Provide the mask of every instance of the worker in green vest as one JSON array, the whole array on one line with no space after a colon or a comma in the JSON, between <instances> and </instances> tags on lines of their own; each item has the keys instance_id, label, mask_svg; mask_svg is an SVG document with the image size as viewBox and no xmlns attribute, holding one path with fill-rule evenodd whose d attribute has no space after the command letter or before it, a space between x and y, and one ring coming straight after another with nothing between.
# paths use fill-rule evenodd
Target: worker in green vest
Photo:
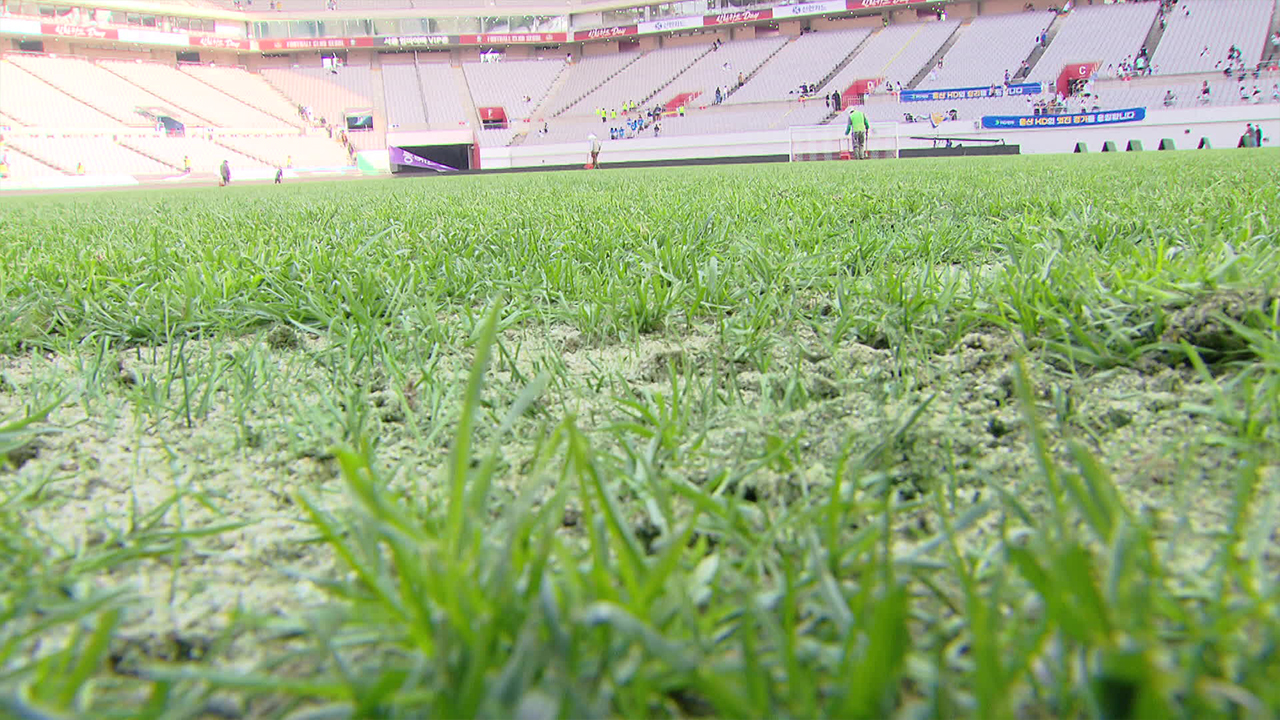
<instances>
[{"instance_id":1,"label":"worker in green vest","mask_svg":"<svg viewBox=\"0 0 1280 720\"><path fill-rule=\"evenodd\" d=\"M856 159L863 159L867 158L866 141L869 124L864 112L855 107L850 109L845 134L851 137L853 154Z\"/></svg>"}]
</instances>

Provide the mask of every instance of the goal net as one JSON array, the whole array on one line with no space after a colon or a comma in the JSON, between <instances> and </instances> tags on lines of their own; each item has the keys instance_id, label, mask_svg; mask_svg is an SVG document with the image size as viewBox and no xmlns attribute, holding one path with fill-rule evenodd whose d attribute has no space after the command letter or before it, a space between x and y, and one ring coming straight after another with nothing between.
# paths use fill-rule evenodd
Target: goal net
<instances>
[{"instance_id":1,"label":"goal net","mask_svg":"<svg viewBox=\"0 0 1280 720\"><path fill-rule=\"evenodd\" d=\"M844 124L810 126L793 126L789 128L789 157L791 162L830 160L839 160L845 152L852 156L851 139L844 132ZM898 158L898 136L896 124L880 124L872 127L867 136L866 149L869 158Z\"/></svg>"}]
</instances>

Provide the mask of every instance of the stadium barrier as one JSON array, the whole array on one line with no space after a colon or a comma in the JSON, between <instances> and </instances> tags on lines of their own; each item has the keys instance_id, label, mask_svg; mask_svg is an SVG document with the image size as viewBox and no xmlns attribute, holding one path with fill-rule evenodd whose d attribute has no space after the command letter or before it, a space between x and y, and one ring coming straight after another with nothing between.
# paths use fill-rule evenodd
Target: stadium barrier
<instances>
[{"instance_id":1,"label":"stadium barrier","mask_svg":"<svg viewBox=\"0 0 1280 720\"><path fill-rule=\"evenodd\" d=\"M1088 147L1087 143L1081 141L1077 141L1075 145L1073 152L1079 154L1088 153Z\"/></svg>"},{"instance_id":2,"label":"stadium barrier","mask_svg":"<svg viewBox=\"0 0 1280 720\"><path fill-rule=\"evenodd\" d=\"M1102 150L1103 153L1112 153L1117 152L1117 147L1114 141L1108 140L1103 143Z\"/></svg>"},{"instance_id":3,"label":"stadium barrier","mask_svg":"<svg viewBox=\"0 0 1280 720\"><path fill-rule=\"evenodd\" d=\"M1127 142L1126 148L1126 152L1139 152L1143 151L1143 145L1141 140L1136 140L1132 139Z\"/></svg>"},{"instance_id":4,"label":"stadium barrier","mask_svg":"<svg viewBox=\"0 0 1280 720\"><path fill-rule=\"evenodd\" d=\"M1176 146L1174 140L1170 138L1162 138L1157 149L1161 151L1172 150L1176 150Z\"/></svg>"}]
</instances>

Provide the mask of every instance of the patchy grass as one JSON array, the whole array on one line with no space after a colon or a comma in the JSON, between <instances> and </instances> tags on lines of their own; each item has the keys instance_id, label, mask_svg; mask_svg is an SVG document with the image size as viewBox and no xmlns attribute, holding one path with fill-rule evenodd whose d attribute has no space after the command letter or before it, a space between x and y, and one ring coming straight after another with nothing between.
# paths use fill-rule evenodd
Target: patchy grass
<instances>
[{"instance_id":1,"label":"patchy grass","mask_svg":"<svg viewBox=\"0 0 1280 720\"><path fill-rule=\"evenodd\" d=\"M0 712L23 717L642 717L1269 717L1280 708L1280 535L1280 368L1277 156L1266 151L828 164L486 177L0 199L0 675Z\"/></svg>"}]
</instances>

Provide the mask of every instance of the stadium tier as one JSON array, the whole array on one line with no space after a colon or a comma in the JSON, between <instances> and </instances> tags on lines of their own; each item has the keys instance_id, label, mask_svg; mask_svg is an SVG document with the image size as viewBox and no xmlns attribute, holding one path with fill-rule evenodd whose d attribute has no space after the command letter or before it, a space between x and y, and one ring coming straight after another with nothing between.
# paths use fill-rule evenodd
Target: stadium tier
<instances>
[{"instance_id":1,"label":"stadium tier","mask_svg":"<svg viewBox=\"0 0 1280 720\"><path fill-rule=\"evenodd\" d=\"M737 84L738 76L746 77L750 75L786 44L787 40L784 36L734 42L721 45L709 53L703 55L662 90L659 96L655 98L660 104L678 99L684 104L695 106L713 105L716 90L720 89L724 94Z\"/></svg>"},{"instance_id":2,"label":"stadium tier","mask_svg":"<svg viewBox=\"0 0 1280 720\"><path fill-rule=\"evenodd\" d=\"M418 69L428 120L433 126L455 128L467 125L473 115L465 93L465 79L460 69L453 67L446 63L419 63Z\"/></svg>"},{"instance_id":3,"label":"stadium tier","mask_svg":"<svg viewBox=\"0 0 1280 720\"><path fill-rule=\"evenodd\" d=\"M61 90L13 63L6 56L0 59L0 111L26 127L57 128L124 128L124 122L97 110L65 91Z\"/></svg>"},{"instance_id":4,"label":"stadium tier","mask_svg":"<svg viewBox=\"0 0 1280 720\"><path fill-rule=\"evenodd\" d=\"M395 62L384 60L382 67L385 103L389 128L426 128L427 122L426 107L417 70L411 56L404 56L407 61Z\"/></svg>"},{"instance_id":5,"label":"stadium tier","mask_svg":"<svg viewBox=\"0 0 1280 720\"><path fill-rule=\"evenodd\" d=\"M182 122L195 125L212 125L207 119L182 110L175 105L100 67L89 59L70 56L51 56L31 54L13 54L5 57L13 64L29 72L65 94L115 119L121 125L135 127L154 127L154 121L147 118L141 111L148 110L165 114Z\"/></svg>"},{"instance_id":6,"label":"stadium tier","mask_svg":"<svg viewBox=\"0 0 1280 720\"><path fill-rule=\"evenodd\" d=\"M552 114L560 114L576 103L586 94L593 91L641 58L639 53L629 52L586 57L567 68L558 90L553 89L551 98L547 106Z\"/></svg>"},{"instance_id":7,"label":"stadium tier","mask_svg":"<svg viewBox=\"0 0 1280 720\"><path fill-rule=\"evenodd\" d=\"M214 127L231 128L251 128L296 129L295 125L252 106L235 95L235 88L219 89L172 66L160 63L117 60L102 60L100 66L151 93L207 119Z\"/></svg>"},{"instance_id":8,"label":"stadium tier","mask_svg":"<svg viewBox=\"0 0 1280 720\"><path fill-rule=\"evenodd\" d=\"M645 103L701 57L712 52L712 45L708 42L691 45L657 49L644 54L602 85L588 93L564 111L564 114L589 115L597 108L618 109L625 103L630 101Z\"/></svg>"},{"instance_id":9,"label":"stadium tier","mask_svg":"<svg viewBox=\"0 0 1280 720\"><path fill-rule=\"evenodd\" d=\"M1079 7L1058 20L1061 25L1053 39L1028 76L1031 81L1054 83L1065 65L1096 62L1099 69L1131 60L1137 56L1156 19L1159 3L1147 2L1104 6L1100 5Z\"/></svg>"},{"instance_id":10,"label":"stadium tier","mask_svg":"<svg viewBox=\"0 0 1280 720\"><path fill-rule=\"evenodd\" d=\"M881 79L894 84L900 83L905 87L921 71L959 26L960 21L951 20L889 26L876 32L862 47L852 60L823 88L829 92L834 90L842 92L858 79Z\"/></svg>"},{"instance_id":11,"label":"stadium tier","mask_svg":"<svg viewBox=\"0 0 1280 720\"><path fill-rule=\"evenodd\" d=\"M725 104L738 104L786 100L797 95L802 84L816 83L828 75L863 43L872 30L860 29L813 32L800 35L779 50L777 54L748 78L742 87L730 93Z\"/></svg>"},{"instance_id":12,"label":"stadium tier","mask_svg":"<svg viewBox=\"0 0 1280 720\"><path fill-rule=\"evenodd\" d=\"M542 103L553 84L565 69L566 65L562 60L531 60L495 62L465 63L463 67L472 99L477 107L502 107L508 119L529 119L535 109Z\"/></svg>"},{"instance_id":13,"label":"stadium tier","mask_svg":"<svg viewBox=\"0 0 1280 720\"><path fill-rule=\"evenodd\" d=\"M1152 61L1162 74L1178 74L1215 71L1234 64L1227 56L1233 46L1240 50L1241 64L1252 68L1262 57L1267 34L1257 30L1266 27L1276 6L1274 0L1183 0L1166 14L1167 25L1158 45L1152 54Z\"/></svg>"},{"instance_id":14,"label":"stadium tier","mask_svg":"<svg viewBox=\"0 0 1280 720\"><path fill-rule=\"evenodd\" d=\"M954 43L944 56L942 66L930 69L926 78L916 86L920 89L936 89L983 86L1004 81L1006 71L1012 76L1017 74L1023 61L1027 59L1037 45L1040 34L1045 31L1055 15L1047 12L1029 12L1006 15L979 17L961 26Z\"/></svg>"}]
</instances>

